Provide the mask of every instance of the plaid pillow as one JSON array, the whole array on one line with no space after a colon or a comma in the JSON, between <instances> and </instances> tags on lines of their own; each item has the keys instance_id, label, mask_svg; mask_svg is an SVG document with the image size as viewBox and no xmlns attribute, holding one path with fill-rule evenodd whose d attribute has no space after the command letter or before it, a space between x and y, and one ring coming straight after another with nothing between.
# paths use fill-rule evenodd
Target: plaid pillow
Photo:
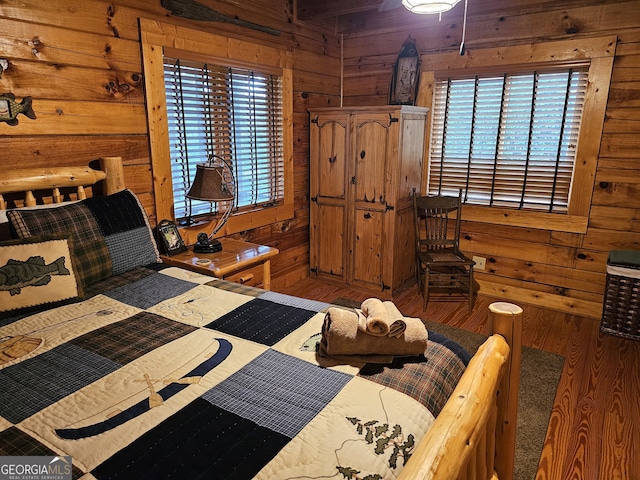
<instances>
[{"instance_id":1,"label":"plaid pillow","mask_svg":"<svg viewBox=\"0 0 640 480\"><path fill-rule=\"evenodd\" d=\"M19 238L27 238L39 235L67 233L74 239L73 255L78 265L78 275L82 285L86 286L137 267L160 261L159 255L148 219L137 197L128 189L112 195L90 198L73 204L38 210L11 210L6 213L12 229Z\"/></svg>"}]
</instances>

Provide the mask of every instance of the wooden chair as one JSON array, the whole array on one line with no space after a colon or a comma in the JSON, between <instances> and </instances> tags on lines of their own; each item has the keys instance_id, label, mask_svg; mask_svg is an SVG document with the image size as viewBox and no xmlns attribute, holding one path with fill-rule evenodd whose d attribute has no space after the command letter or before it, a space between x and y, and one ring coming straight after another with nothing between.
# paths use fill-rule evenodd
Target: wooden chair
<instances>
[{"instance_id":1,"label":"wooden chair","mask_svg":"<svg viewBox=\"0 0 640 480\"><path fill-rule=\"evenodd\" d=\"M416 267L418 279L418 286L423 297L423 311L426 309L431 293L445 293L449 295L455 293L468 296L469 302L469 312L473 307L474 301L473 278L473 269L475 262L465 256L459 249L459 244L461 213L461 197L461 190L458 197L450 196L413 196L415 225L416 247Z\"/></svg>"}]
</instances>

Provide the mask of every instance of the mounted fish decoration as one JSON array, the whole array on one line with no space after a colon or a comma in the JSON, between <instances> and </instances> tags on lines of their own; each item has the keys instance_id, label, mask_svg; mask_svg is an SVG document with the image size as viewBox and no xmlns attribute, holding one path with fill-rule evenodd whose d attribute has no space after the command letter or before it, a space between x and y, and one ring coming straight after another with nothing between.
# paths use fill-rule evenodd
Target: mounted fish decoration
<instances>
[{"instance_id":1,"label":"mounted fish decoration","mask_svg":"<svg viewBox=\"0 0 640 480\"><path fill-rule=\"evenodd\" d=\"M32 119L36 119L36 115L32 108L32 99L30 96L26 97L18 104L15 100L16 96L12 93L6 93L1 95L0 96L0 121L3 121L12 126L18 125L19 121L17 118L18 114L22 114Z\"/></svg>"}]
</instances>

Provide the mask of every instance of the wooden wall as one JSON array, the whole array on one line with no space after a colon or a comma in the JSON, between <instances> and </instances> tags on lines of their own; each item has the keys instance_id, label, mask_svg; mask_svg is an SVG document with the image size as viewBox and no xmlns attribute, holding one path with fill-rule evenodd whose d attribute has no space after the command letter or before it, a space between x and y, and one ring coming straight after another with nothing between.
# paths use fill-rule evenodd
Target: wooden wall
<instances>
[{"instance_id":1,"label":"wooden wall","mask_svg":"<svg viewBox=\"0 0 640 480\"><path fill-rule=\"evenodd\" d=\"M544 45L548 41L616 35L618 39L588 223L587 234L572 234L541 229L490 225L464 217L462 248L467 254L487 257L487 269L476 274L483 292L502 295L517 301L539 304L599 318L605 284L606 258L611 249L640 249L640 76L640 1L575 0L566 2L539 0L469 0L466 40L466 55L473 55L474 49L532 44ZM346 32L344 38L344 103L350 105L386 103L392 67L402 44L410 34L416 40L424 62L431 53L457 50L460 44L464 1L442 17L413 15L401 8L382 14L374 11L338 17L337 30Z\"/></svg>"},{"instance_id":2,"label":"wooden wall","mask_svg":"<svg viewBox=\"0 0 640 480\"><path fill-rule=\"evenodd\" d=\"M32 96L37 119L32 120L20 115L19 125L12 127L0 121L0 168L75 164L82 165L100 156L122 156L125 164L126 186L138 194L155 225L153 186L143 88L143 69L140 50L138 18L156 19L291 50L294 54L294 119L295 219L243 233L237 236L277 247L281 252L272 263L273 286L294 282L308 274L309 133L307 108L338 105L340 90L340 43L331 26L296 24L293 20L293 6L289 0L205 0L200 2L223 14L278 30L279 36L222 22L189 21L174 17L161 7L161 0L117 0L113 2L94 0L26 0L18 2L0 2L0 57L8 60L9 66L0 79L0 93L13 92L19 101L25 96Z\"/></svg>"},{"instance_id":3,"label":"wooden wall","mask_svg":"<svg viewBox=\"0 0 640 480\"><path fill-rule=\"evenodd\" d=\"M296 22L292 0L204 0L200 2L222 13L281 31L278 36L228 24L183 20L170 16L157 0L25 0L18 2L0 2L0 57L8 60L9 66L0 79L0 93L12 92L19 98L32 95L37 121L21 116L19 126L12 127L0 122L0 168L7 169L23 166L82 164L101 155L121 155L125 160L126 185L140 196L154 223L153 188L143 90L143 77L138 26L138 17L162 20L292 50L294 54L294 119L295 219L240 234L244 238L277 246L281 252L273 263L273 288L294 282L308 273L308 233L309 159L308 108L339 105L342 90L345 105L386 104L392 66L403 42L410 35L415 38L422 54L458 49L461 35L463 2L441 18L413 15L400 8L382 14L371 11L311 22ZM569 234L540 229L489 225L465 219L463 249L471 255L487 256L487 270L476 275L485 292L599 317L605 282L605 262L610 249L640 248L640 103L640 1L571 0L566 2L546 0L470 0L466 44L468 54L476 48L542 43L553 40L618 34L618 41L587 234ZM344 34L344 67L341 71L341 38Z\"/></svg>"}]
</instances>

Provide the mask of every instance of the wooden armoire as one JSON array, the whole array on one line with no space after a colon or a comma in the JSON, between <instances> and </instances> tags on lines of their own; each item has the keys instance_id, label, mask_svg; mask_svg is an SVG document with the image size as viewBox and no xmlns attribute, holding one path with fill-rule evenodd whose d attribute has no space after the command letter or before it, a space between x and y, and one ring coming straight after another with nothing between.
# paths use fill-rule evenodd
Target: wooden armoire
<instances>
[{"instance_id":1,"label":"wooden armoire","mask_svg":"<svg viewBox=\"0 0 640 480\"><path fill-rule=\"evenodd\" d=\"M415 282L415 249L412 198L413 191L420 191L425 155L425 139L428 108L392 105L369 107L321 108L310 111L310 266L312 274L327 280L347 284L355 288L370 291L377 297L389 298L399 290Z\"/></svg>"}]
</instances>

